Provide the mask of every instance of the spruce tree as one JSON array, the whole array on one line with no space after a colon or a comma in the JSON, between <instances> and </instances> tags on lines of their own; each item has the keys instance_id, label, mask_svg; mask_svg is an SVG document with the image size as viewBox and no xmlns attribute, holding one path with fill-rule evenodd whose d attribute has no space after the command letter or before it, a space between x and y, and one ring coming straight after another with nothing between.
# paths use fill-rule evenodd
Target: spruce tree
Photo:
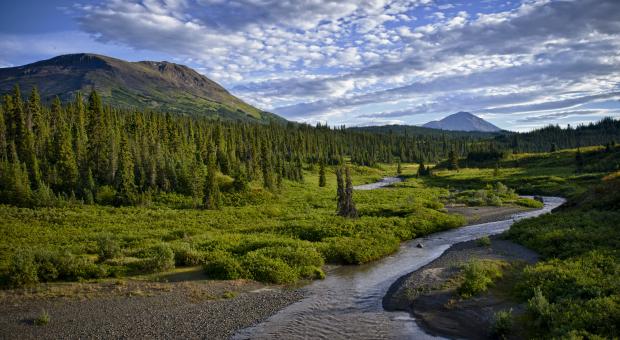
<instances>
[{"instance_id":1,"label":"spruce tree","mask_svg":"<svg viewBox=\"0 0 620 340\"><path fill-rule=\"evenodd\" d=\"M345 210L343 216L351 218L358 218L358 213L355 204L353 200L353 189L352 180L349 167L345 167L346 184L345 189Z\"/></svg>"},{"instance_id":2,"label":"spruce tree","mask_svg":"<svg viewBox=\"0 0 620 340\"><path fill-rule=\"evenodd\" d=\"M57 120L53 140L53 151L55 164L59 179L58 187L60 191L67 193L73 192L76 188L78 177L78 169L72 144L71 131L58 97L56 97L52 105L53 115Z\"/></svg>"},{"instance_id":3,"label":"spruce tree","mask_svg":"<svg viewBox=\"0 0 620 340\"><path fill-rule=\"evenodd\" d=\"M269 190L273 190L274 186L272 174L272 168L271 164L270 153L266 142L264 142L261 149L261 164L263 179L263 184L265 189Z\"/></svg>"},{"instance_id":4,"label":"spruce tree","mask_svg":"<svg viewBox=\"0 0 620 340\"><path fill-rule=\"evenodd\" d=\"M326 185L325 163L323 160L322 160L321 159L319 166L319 187L325 187Z\"/></svg>"},{"instance_id":5,"label":"spruce tree","mask_svg":"<svg viewBox=\"0 0 620 340\"><path fill-rule=\"evenodd\" d=\"M427 171L423 161L421 161L418 168L417 175L419 177L425 176L427 173Z\"/></svg>"},{"instance_id":6,"label":"spruce tree","mask_svg":"<svg viewBox=\"0 0 620 340\"><path fill-rule=\"evenodd\" d=\"M402 168L400 159L399 157L397 164L397 175L401 175L402 173Z\"/></svg>"},{"instance_id":7,"label":"spruce tree","mask_svg":"<svg viewBox=\"0 0 620 340\"><path fill-rule=\"evenodd\" d=\"M585 164L583 156L579 148L578 147L575 158L576 166L577 171L580 172L582 171Z\"/></svg>"},{"instance_id":8,"label":"spruce tree","mask_svg":"<svg viewBox=\"0 0 620 340\"><path fill-rule=\"evenodd\" d=\"M346 204L346 199L345 184L343 176L343 170L341 166L337 167L335 172L336 176L337 188L337 197L336 195L337 203L337 214L341 216L345 216L344 215Z\"/></svg>"},{"instance_id":9,"label":"spruce tree","mask_svg":"<svg viewBox=\"0 0 620 340\"><path fill-rule=\"evenodd\" d=\"M120 146L119 155L119 163L115 178L117 194L116 200L118 205L130 204L135 201L135 182L134 163L127 136L123 135Z\"/></svg>"},{"instance_id":10,"label":"spruce tree","mask_svg":"<svg viewBox=\"0 0 620 340\"><path fill-rule=\"evenodd\" d=\"M447 168L450 170L458 170L459 166L458 165L458 158L454 150L450 150L448 154L448 164Z\"/></svg>"},{"instance_id":11,"label":"spruce tree","mask_svg":"<svg viewBox=\"0 0 620 340\"><path fill-rule=\"evenodd\" d=\"M205 183L204 195L203 204L203 208L212 210L219 209L221 202L221 196L217 179L217 167L216 152L213 147L208 157L207 176Z\"/></svg>"}]
</instances>

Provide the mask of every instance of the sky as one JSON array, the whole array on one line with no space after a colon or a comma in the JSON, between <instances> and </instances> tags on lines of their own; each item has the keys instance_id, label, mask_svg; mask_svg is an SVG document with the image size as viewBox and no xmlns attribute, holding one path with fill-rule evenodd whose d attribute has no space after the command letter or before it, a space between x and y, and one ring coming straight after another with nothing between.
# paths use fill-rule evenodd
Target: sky
<instances>
[{"instance_id":1,"label":"sky","mask_svg":"<svg viewBox=\"0 0 620 340\"><path fill-rule=\"evenodd\" d=\"M620 118L620 0L488 0L466 1L422 0L169 0L52 1L21 0L0 2L0 67L18 66L63 54L83 52L98 53L130 61L165 60L187 65L219 83L247 102L295 121L341 125L421 124L460 111L469 111L505 129L525 131L551 124L574 125L596 121L607 116Z\"/></svg>"}]
</instances>

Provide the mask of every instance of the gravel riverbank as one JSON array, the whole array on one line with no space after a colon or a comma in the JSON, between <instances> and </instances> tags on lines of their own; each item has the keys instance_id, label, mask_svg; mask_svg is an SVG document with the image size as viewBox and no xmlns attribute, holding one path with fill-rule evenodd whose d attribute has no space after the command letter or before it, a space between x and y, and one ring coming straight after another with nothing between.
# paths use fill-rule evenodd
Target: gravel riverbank
<instances>
[{"instance_id":1,"label":"gravel riverbank","mask_svg":"<svg viewBox=\"0 0 620 340\"><path fill-rule=\"evenodd\" d=\"M39 287L36 291L4 291L0 297L0 339L59 338L161 338L226 339L235 331L260 322L279 310L303 297L301 290L270 286L248 281L207 281L164 283L129 281L107 282L109 283L65 284ZM42 314L43 309L49 314L49 324L36 326L35 319Z\"/></svg>"},{"instance_id":2,"label":"gravel riverbank","mask_svg":"<svg viewBox=\"0 0 620 340\"><path fill-rule=\"evenodd\" d=\"M502 310L513 309L513 316L522 313L524 308L510 299L501 289L502 282L498 283L497 289L492 289L485 293L466 300L461 300L455 295L454 287L449 284L451 279L459 273L459 265L473 259L483 259L502 260L512 262L535 263L538 258L536 253L526 248L497 236L491 236L491 246L481 246L475 240L457 244L448 249L443 255L422 268L402 277L392 285L383 300L383 305L386 310L393 311L408 311L413 315L419 325L428 333L441 336L474 339L483 339L488 338L488 332L492 318L495 312ZM519 339L519 333L516 329L511 335Z\"/></svg>"}]
</instances>

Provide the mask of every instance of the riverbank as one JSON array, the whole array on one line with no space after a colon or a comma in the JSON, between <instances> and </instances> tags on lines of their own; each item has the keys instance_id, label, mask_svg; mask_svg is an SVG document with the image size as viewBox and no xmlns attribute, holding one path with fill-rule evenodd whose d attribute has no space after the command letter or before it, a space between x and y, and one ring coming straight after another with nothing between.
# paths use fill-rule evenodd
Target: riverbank
<instances>
[{"instance_id":1,"label":"riverbank","mask_svg":"<svg viewBox=\"0 0 620 340\"><path fill-rule=\"evenodd\" d=\"M75 283L40 285L34 290L9 290L0 292L0 338L14 338L17 334L21 339L38 338L194 338L227 339L237 330L259 323L286 306L304 297L300 289L262 284L245 280L223 281L150 282L129 280L97 283ZM35 325L44 311L50 316L47 325Z\"/></svg>"},{"instance_id":2,"label":"riverbank","mask_svg":"<svg viewBox=\"0 0 620 340\"><path fill-rule=\"evenodd\" d=\"M480 295L467 299L461 299L456 293L456 287L453 281L459 275L461 265L472 260L500 260L521 265L538 261L538 254L513 242L501 239L501 235L491 236L489 246L475 240L459 243L449 248L443 255L419 269L398 279L389 289L383 300L383 307L389 311L406 311L412 314L421 328L433 335L473 339L487 339L494 313L503 310L512 310L513 315L523 314L524 308L506 295L502 287L509 284L510 276L506 276L498 281L495 287ZM515 329L511 335L519 339L519 330Z\"/></svg>"}]
</instances>

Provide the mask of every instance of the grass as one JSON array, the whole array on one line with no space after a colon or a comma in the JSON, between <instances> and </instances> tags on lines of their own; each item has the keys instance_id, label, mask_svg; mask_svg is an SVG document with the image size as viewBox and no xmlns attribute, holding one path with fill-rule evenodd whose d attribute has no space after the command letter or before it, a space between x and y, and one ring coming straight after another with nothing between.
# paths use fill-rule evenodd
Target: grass
<instances>
[{"instance_id":1,"label":"grass","mask_svg":"<svg viewBox=\"0 0 620 340\"><path fill-rule=\"evenodd\" d=\"M34 319L34 324L38 326L44 326L50 323L50 316L46 310L44 309L42 309L41 314Z\"/></svg>"},{"instance_id":2,"label":"grass","mask_svg":"<svg viewBox=\"0 0 620 340\"><path fill-rule=\"evenodd\" d=\"M412 176L405 182L388 189L354 192L354 198L361 216L357 219L345 219L335 215L335 200L336 184L332 169L328 169L327 187L318 187L318 167L304 172L305 183L284 181L281 189L274 193L266 192L255 184L246 196L235 199L236 204L214 211L190 209L192 199L176 196L155 197L149 206L120 208L95 205L70 205L63 207L27 209L1 205L0 273L5 284L16 286L32 285L38 282L84 280L108 277L124 277L169 270L173 268L203 264L209 278L246 278L275 283L287 283L324 277L321 267L324 263L357 264L375 260L397 251L400 242L437 231L458 227L464 223L463 218L445 214L440 198L448 193L444 189L428 187ZM397 173L394 165L382 165L378 168L353 167L354 184L360 184ZM405 174L415 174L416 166L404 165Z\"/></svg>"}]
</instances>

